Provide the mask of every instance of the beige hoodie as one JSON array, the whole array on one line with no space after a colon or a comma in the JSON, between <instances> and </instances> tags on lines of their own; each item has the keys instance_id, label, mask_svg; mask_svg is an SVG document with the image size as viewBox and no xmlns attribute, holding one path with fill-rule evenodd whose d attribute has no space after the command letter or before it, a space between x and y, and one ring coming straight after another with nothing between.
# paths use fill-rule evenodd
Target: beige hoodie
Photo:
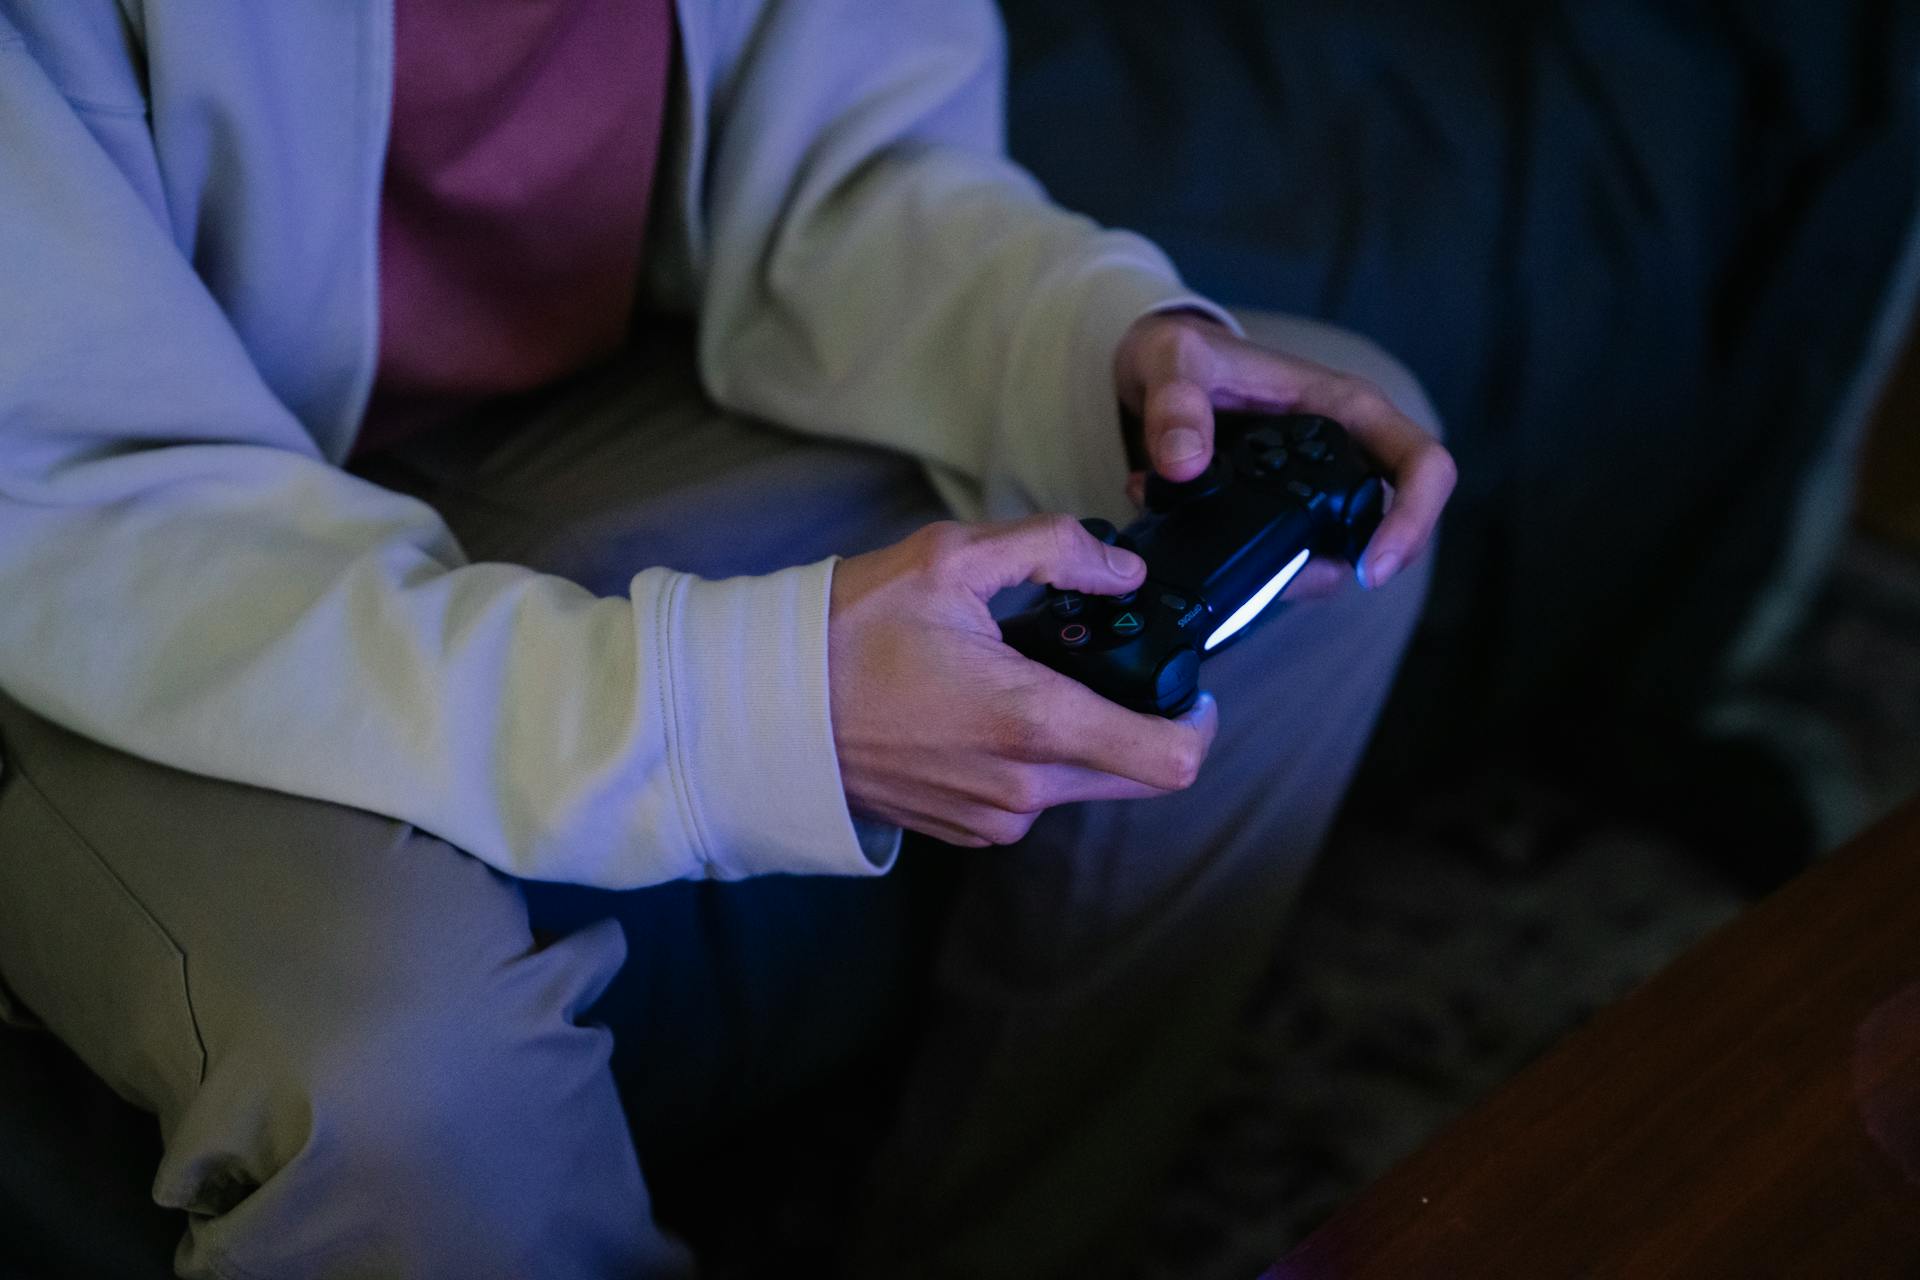
<instances>
[{"instance_id":1,"label":"beige hoodie","mask_svg":"<svg viewBox=\"0 0 1920 1280\"><path fill-rule=\"evenodd\" d=\"M855 827L841 791L828 710L826 624L832 562L717 583L640 565L625 597L597 598L569 582L514 566L469 563L433 510L340 471L365 405L376 355L376 221L392 74L392 0L0 0L0 687L49 718L129 752L204 774L364 808L413 823L516 875L613 887L777 871L871 873L889 863L898 834ZM1127 325L1151 310L1199 306L1155 247L1059 210L1002 154L1003 40L989 0L680 0L681 53L646 288L656 305L697 314L702 381L721 405L808 431L912 453L960 516L1054 510L1126 516L1111 357Z\"/></svg>"}]
</instances>

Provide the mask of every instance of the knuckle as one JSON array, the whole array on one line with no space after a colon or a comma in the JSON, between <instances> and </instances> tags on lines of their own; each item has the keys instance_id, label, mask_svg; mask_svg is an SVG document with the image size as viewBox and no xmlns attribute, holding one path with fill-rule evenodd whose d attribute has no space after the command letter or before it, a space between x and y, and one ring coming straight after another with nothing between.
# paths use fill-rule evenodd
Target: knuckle
<instances>
[{"instance_id":1,"label":"knuckle","mask_svg":"<svg viewBox=\"0 0 1920 1280\"><path fill-rule=\"evenodd\" d=\"M944 520L925 525L916 535L924 561L930 566L936 566L955 557L966 541L963 527L956 521Z\"/></svg>"},{"instance_id":2,"label":"knuckle","mask_svg":"<svg viewBox=\"0 0 1920 1280\"><path fill-rule=\"evenodd\" d=\"M1191 374L1206 364L1211 354L1208 338L1195 324L1177 323L1164 327L1163 357L1170 372L1182 375Z\"/></svg>"},{"instance_id":3,"label":"knuckle","mask_svg":"<svg viewBox=\"0 0 1920 1280\"><path fill-rule=\"evenodd\" d=\"M1180 382L1168 386L1163 390L1160 405L1168 417L1182 426L1203 426L1211 414L1211 399L1201 387L1191 382Z\"/></svg>"},{"instance_id":4,"label":"knuckle","mask_svg":"<svg viewBox=\"0 0 1920 1280\"><path fill-rule=\"evenodd\" d=\"M1042 517L1043 527L1058 561L1064 562L1076 553L1082 540L1090 537L1072 516L1064 514L1054 514Z\"/></svg>"},{"instance_id":5,"label":"knuckle","mask_svg":"<svg viewBox=\"0 0 1920 1280\"><path fill-rule=\"evenodd\" d=\"M1373 421L1392 415L1394 410L1383 392L1371 382L1358 376L1344 375L1339 386L1338 397L1344 413L1355 421Z\"/></svg>"},{"instance_id":6,"label":"knuckle","mask_svg":"<svg viewBox=\"0 0 1920 1280\"><path fill-rule=\"evenodd\" d=\"M992 845L1010 845L1024 838L1032 826L1034 819L1032 815L1002 812L996 812L983 816L981 822L981 832Z\"/></svg>"},{"instance_id":7,"label":"knuckle","mask_svg":"<svg viewBox=\"0 0 1920 1280\"><path fill-rule=\"evenodd\" d=\"M918 566L923 576L936 587L952 584L959 574L962 554L971 541L964 526L955 521L940 521L926 526L915 535L918 539Z\"/></svg>"},{"instance_id":8,"label":"knuckle","mask_svg":"<svg viewBox=\"0 0 1920 1280\"><path fill-rule=\"evenodd\" d=\"M1000 800L1002 807L1011 812L1021 814L1038 814L1049 806L1048 790L1044 781L1036 769L1024 768L1014 772L1004 785Z\"/></svg>"},{"instance_id":9,"label":"knuckle","mask_svg":"<svg viewBox=\"0 0 1920 1280\"><path fill-rule=\"evenodd\" d=\"M1173 789L1183 791L1191 787L1197 780L1204 760L1205 752L1198 740L1186 739L1176 746L1169 756L1168 762L1169 780Z\"/></svg>"}]
</instances>

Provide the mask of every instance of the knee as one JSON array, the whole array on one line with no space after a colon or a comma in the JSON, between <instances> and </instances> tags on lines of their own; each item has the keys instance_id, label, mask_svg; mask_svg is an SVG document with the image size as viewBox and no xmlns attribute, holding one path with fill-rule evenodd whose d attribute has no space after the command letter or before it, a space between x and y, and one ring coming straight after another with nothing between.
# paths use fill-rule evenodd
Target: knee
<instances>
[{"instance_id":1,"label":"knee","mask_svg":"<svg viewBox=\"0 0 1920 1280\"><path fill-rule=\"evenodd\" d=\"M585 1136L568 1118L585 1097L612 1086L607 1068L613 1042L608 1030L577 1020L619 967L625 951L617 925L609 921L526 955L451 989L430 989L367 1002L348 1025L314 1046L295 1074L323 1138L340 1146L346 1165L361 1172L385 1169L407 1193L445 1194L463 1191L482 1197L544 1176L537 1167L548 1160L571 1162L576 1154L558 1149Z\"/></svg>"},{"instance_id":2,"label":"knee","mask_svg":"<svg viewBox=\"0 0 1920 1280\"><path fill-rule=\"evenodd\" d=\"M272 1028L253 1036L211 1069L201 1098L170 1142L161 1183L174 1182L176 1202L205 1216L195 1229L203 1244L268 1275L294 1249L361 1256L375 1270L471 1276L539 1274L555 1240L569 1235L617 1256L638 1247L648 1224L645 1194L609 1072L611 1034L577 1020L624 956L618 928L609 922L508 963L458 988L400 981L352 999L338 1016L310 1012L306 1031Z\"/></svg>"}]
</instances>

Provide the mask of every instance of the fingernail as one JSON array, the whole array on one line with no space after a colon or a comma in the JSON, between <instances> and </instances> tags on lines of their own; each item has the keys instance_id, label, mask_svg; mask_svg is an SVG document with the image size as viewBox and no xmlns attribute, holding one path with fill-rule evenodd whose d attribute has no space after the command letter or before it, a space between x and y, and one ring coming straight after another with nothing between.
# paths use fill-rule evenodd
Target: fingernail
<instances>
[{"instance_id":1,"label":"fingernail","mask_svg":"<svg viewBox=\"0 0 1920 1280\"><path fill-rule=\"evenodd\" d=\"M1106 562L1112 571L1123 577L1131 577L1140 563L1139 556L1110 545L1104 548Z\"/></svg>"},{"instance_id":2,"label":"fingernail","mask_svg":"<svg viewBox=\"0 0 1920 1280\"><path fill-rule=\"evenodd\" d=\"M1204 450L1204 443L1199 432L1191 428L1181 427L1168 432L1161 442L1160 456L1163 463L1176 463L1199 455Z\"/></svg>"},{"instance_id":3,"label":"fingernail","mask_svg":"<svg viewBox=\"0 0 1920 1280\"><path fill-rule=\"evenodd\" d=\"M1391 580L1401 567L1401 561L1397 553L1389 550L1368 558L1364 563L1365 574L1363 584L1370 590L1376 590L1384 586Z\"/></svg>"}]
</instances>

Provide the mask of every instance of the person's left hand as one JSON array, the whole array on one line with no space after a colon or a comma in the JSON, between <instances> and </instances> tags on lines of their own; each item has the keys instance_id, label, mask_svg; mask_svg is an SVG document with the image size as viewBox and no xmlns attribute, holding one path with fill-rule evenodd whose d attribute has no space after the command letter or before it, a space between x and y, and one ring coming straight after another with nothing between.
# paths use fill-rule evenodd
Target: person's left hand
<instances>
[{"instance_id":1,"label":"person's left hand","mask_svg":"<svg viewBox=\"0 0 1920 1280\"><path fill-rule=\"evenodd\" d=\"M1200 314L1177 312L1146 316L1130 327L1116 351L1115 374L1120 400L1143 420L1143 445L1153 468L1167 480L1184 481L1198 476L1213 456L1214 409L1318 413L1341 423L1383 471L1392 490L1389 509L1357 569L1362 585L1377 590L1424 552L1457 480L1454 460L1437 439L1401 414L1380 390L1363 379L1257 346ZM1336 562L1313 560L1288 589L1288 597L1320 595L1339 589L1352 569ZM1144 474L1135 473L1129 492L1140 503Z\"/></svg>"}]
</instances>

